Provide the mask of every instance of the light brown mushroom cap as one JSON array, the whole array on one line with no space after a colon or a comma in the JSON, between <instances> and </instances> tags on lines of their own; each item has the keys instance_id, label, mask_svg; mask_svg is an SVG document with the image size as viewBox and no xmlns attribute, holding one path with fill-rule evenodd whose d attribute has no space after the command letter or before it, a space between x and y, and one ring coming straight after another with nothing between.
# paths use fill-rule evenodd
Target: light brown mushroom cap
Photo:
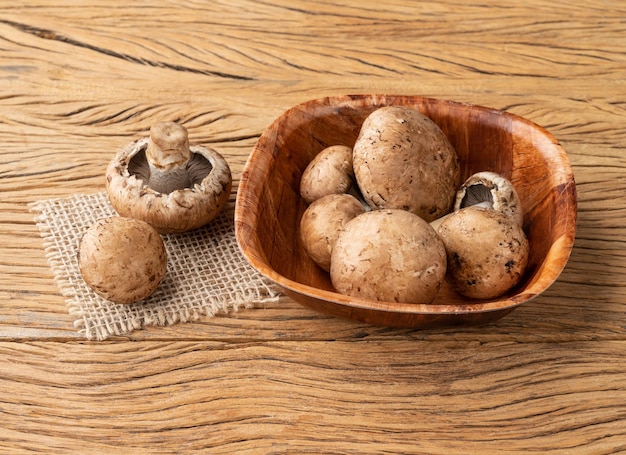
<instances>
[{"instance_id":1,"label":"light brown mushroom cap","mask_svg":"<svg viewBox=\"0 0 626 455\"><path fill-rule=\"evenodd\" d=\"M326 271L330 271L331 254L339 234L347 222L365 211L360 201L348 194L329 194L318 199L311 203L302 216L300 224L300 238L305 251L317 265Z\"/></svg>"},{"instance_id":2,"label":"light brown mushroom cap","mask_svg":"<svg viewBox=\"0 0 626 455\"><path fill-rule=\"evenodd\" d=\"M529 245L527 238L521 226L515 222L513 218L501 212L477 206L470 206L453 213L442 221L438 233L446 248L448 263L448 279L460 294L470 298L483 299L495 298L504 294L517 284L523 276L528 261Z\"/></svg>"},{"instance_id":3,"label":"light brown mushroom cap","mask_svg":"<svg viewBox=\"0 0 626 455\"><path fill-rule=\"evenodd\" d=\"M188 173L193 186L168 193L162 193L148 187L140 173L131 173L129 169L144 158L148 146L149 138L143 138L132 143L122 149L113 158L106 169L106 189L111 203L119 215L143 220L153 226L159 233L172 233L185 232L206 225L222 211L228 202L232 185L231 171L225 159L215 150L198 145L190 145L191 157L188 163L197 162L211 170L207 173L195 171L187 165Z\"/></svg>"},{"instance_id":4,"label":"light brown mushroom cap","mask_svg":"<svg viewBox=\"0 0 626 455\"><path fill-rule=\"evenodd\" d=\"M337 194L348 193L351 187L354 183L354 175L352 163L352 148L341 145L335 145L326 148L319 152L307 166L302 174L300 184L300 193L304 200L309 204L322 197L331 194Z\"/></svg>"},{"instance_id":5,"label":"light brown mushroom cap","mask_svg":"<svg viewBox=\"0 0 626 455\"><path fill-rule=\"evenodd\" d=\"M145 222L131 218L111 217L98 220L85 232L80 241L78 262L81 273L87 285L100 296L113 302L121 304L126 304L141 301L155 292L166 273L167 263L167 254L163 240L156 230Z\"/></svg>"},{"instance_id":6,"label":"light brown mushroom cap","mask_svg":"<svg viewBox=\"0 0 626 455\"><path fill-rule=\"evenodd\" d=\"M330 272L332 284L338 292L348 295L382 301L413 303L431 303L439 290L446 273L446 252L443 244L435 232L426 221L416 215L404 210L391 209L366 212L357 216L347 223L338 238L332 251Z\"/></svg>"},{"instance_id":7,"label":"light brown mushroom cap","mask_svg":"<svg viewBox=\"0 0 626 455\"><path fill-rule=\"evenodd\" d=\"M483 171L470 176L461 186L457 192L454 209L455 211L465 207L477 205L499 211L513 218L517 224L523 225L523 213L520 198L514 186L509 180L494 172L487 171Z\"/></svg>"},{"instance_id":8,"label":"light brown mushroom cap","mask_svg":"<svg viewBox=\"0 0 626 455\"><path fill-rule=\"evenodd\" d=\"M457 189L460 184L460 166L456 152L443 132L434 122L416 109L398 106L386 106L376 110L367 117L363 124L353 149L353 166L357 183L366 202L373 208L390 208L407 210L429 221L436 219L451 211Z\"/></svg>"}]
</instances>

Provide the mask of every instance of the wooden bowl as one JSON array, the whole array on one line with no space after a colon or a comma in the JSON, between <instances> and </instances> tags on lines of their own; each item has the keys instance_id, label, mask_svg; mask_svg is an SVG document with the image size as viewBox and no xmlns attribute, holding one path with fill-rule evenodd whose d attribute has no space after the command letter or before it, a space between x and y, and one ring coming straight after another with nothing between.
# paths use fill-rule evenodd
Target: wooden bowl
<instances>
[{"instance_id":1,"label":"wooden bowl","mask_svg":"<svg viewBox=\"0 0 626 455\"><path fill-rule=\"evenodd\" d=\"M551 134L541 127L519 116L488 108L449 101L412 96L358 95L316 99L291 108L273 122L260 137L245 166L238 189L235 214L236 239L245 257L254 268L281 287L287 295L299 303L328 314L384 326L423 328L441 326L482 324L497 320L518 306L542 293L557 279L567 262L574 242L576 218L576 187L570 163L563 149ZM519 192L525 215L524 227L530 243L529 263L522 281L508 294L493 300L471 300L460 296L445 282L432 304L416 304L366 300L339 294L332 287L328 273L316 266L304 251L299 239L299 221L307 205L299 194L299 184L302 172L314 156L327 146L339 144L353 146L363 121L374 110L387 104L416 107L441 127L455 148L460 160L463 181L475 172L487 170L496 172L510 179Z\"/></svg>"}]
</instances>

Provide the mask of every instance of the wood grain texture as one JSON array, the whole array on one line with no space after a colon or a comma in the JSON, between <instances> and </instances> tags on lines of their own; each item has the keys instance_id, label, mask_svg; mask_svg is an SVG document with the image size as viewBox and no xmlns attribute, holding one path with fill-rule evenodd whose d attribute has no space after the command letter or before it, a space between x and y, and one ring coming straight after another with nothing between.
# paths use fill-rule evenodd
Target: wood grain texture
<instances>
[{"instance_id":1,"label":"wood grain texture","mask_svg":"<svg viewBox=\"0 0 626 455\"><path fill-rule=\"evenodd\" d=\"M145 447L152 453L173 453L172 447L162 443L179 441L176 450L218 453L409 453L454 454L522 451L533 454L585 452L606 454L626 449L626 404L615 397L626 392L624 342L603 341L601 356L586 343L545 344L485 343L430 343L391 341L367 342L252 343L182 342L164 343L147 342L92 345L61 343L0 343L2 387L14 391L2 399L3 431L14 443L0 442L0 448L28 447L51 453L65 453L78 447L84 452L138 453ZM51 367L49 354L52 347L56 353L56 368Z\"/></svg>"},{"instance_id":2,"label":"wood grain texture","mask_svg":"<svg viewBox=\"0 0 626 455\"><path fill-rule=\"evenodd\" d=\"M0 453L179 453L205 450L210 453L616 453L626 450L626 364L626 243L626 128L626 7L622 1L416 1L364 2L359 0L170 2L0 1L0 340ZM191 142L207 143L226 157L235 176L232 199L247 156L267 125L290 106L318 97L360 93L420 95L489 106L521 115L550 130L569 155L577 184L578 217L575 247L561 278L542 296L524 304L498 322L484 327L417 331L380 328L318 314L284 298L267 306L165 328L149 328L101 345L82 342L47 265L42 242L26 204L43 199L104 190L103 173L114 152L147 131L155 120L181 121L189 130Z\"/></svg>"}]
</instances>

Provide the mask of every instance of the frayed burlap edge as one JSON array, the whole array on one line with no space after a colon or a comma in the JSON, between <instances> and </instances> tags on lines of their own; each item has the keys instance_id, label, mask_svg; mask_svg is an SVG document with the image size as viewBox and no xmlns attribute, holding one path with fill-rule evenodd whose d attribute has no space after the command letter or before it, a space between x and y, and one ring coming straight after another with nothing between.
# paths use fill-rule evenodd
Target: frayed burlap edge
<instances>
[{"instance_id":1,"label":"frayed burlap edge","mask_svg":"<svg viewBox=\"0 0 626 455\"><path fill-rule=\"evenodd\" d=\"M29 205L43 241L46 258L50 266L57 286L66 300L69 314L74 318L74 327L89 340L104 340L112 336L124 336L148 326L162 326L195 321L202 317L212 317L219 313L227 313L278 300L279 292L275 286L249 266L236 244L232 203L208 226L188 233L163 235L168 253L168 270L165 279L157 291L145 301L129 305L117 305L98 296L87 286L80 274L77 258L78 246L84 231L98 219L116 215L104 192L35 202Z\"/></svg>"}]
</instances>

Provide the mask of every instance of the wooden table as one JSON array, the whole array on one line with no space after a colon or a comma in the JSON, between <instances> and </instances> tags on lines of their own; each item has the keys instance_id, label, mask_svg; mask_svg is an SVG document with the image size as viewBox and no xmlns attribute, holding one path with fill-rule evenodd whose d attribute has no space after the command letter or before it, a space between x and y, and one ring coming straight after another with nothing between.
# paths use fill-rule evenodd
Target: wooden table
<instances>
[{"instance_id":1,"label":"wooden table","mask_svg":"<svg viewBox=\"0 0 626 455\"><path fill-rule=\"evenodd\" d=\"M62 453L413 453L436 454L499 453L614 453L626 450L626 208L626 33L626 8L622 1L415 1L369 2L364 0L171 2L3 1L0 8L0 453ZM149 328L103 342L89 342L78 334L51 273L28 202L103 190L103 172L115 150L143 135L156 120L176 120L189 128L191 141L211 145L228 159L237 183L249 152L266 126L291 105L320 96L355 93L415 94L480 104L517 113L549 129L567 150L578 184L579 207L577 240L567 268L549 290L496 323L478 328L415 331L376 327L317 314L285 298L273 304L185 324Z\"/></svg>"}]
</instances>

